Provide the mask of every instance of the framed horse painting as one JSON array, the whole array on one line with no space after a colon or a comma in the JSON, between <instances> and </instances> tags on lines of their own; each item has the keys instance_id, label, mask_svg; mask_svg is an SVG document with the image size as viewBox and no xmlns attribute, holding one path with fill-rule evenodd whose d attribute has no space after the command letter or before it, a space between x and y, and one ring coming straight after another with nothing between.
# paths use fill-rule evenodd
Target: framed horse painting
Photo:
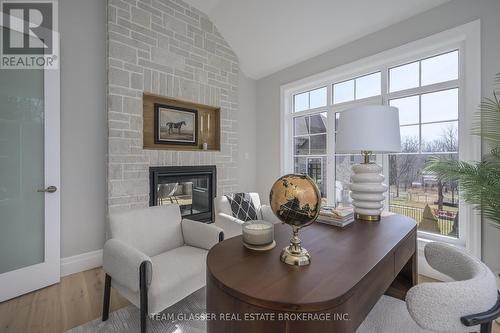
<instances>
[{"instance_id":1,"label":"framed horse painting","mask_svg":"<svg viewBox=\"0 0 500 333\"><path fill-rule=\"evenodd\" d=\"M174 106L154 103L155 144L162 144L195 145L197 145L197 135L198 123L197 110Z\"/></svg>"}]
</instances>

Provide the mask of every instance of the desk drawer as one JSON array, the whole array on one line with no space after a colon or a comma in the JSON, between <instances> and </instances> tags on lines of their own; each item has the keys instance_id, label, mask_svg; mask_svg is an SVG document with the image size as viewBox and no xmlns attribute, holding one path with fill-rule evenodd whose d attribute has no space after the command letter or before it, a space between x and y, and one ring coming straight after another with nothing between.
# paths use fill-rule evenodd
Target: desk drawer
<instances>
[{"instance_id":1,"label":"desk drawer","mask_svg":"<svg viewBox=\"0 0 500 333\"><path fill-rule=\"evenodd\" d=\"M404 240L402 242L396 249L394 255L394 275L396 276L401 270L416 251L416 233L414 232Z\"/></svg>"}]
</instances>

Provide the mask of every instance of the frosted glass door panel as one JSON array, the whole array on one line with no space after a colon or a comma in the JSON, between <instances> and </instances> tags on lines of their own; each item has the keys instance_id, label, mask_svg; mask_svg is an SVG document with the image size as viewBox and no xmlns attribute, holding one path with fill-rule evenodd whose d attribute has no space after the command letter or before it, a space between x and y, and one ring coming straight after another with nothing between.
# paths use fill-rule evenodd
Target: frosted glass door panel
<instances>
[{"instance_id":1,"label":"frosted glass door panel","mask_svg":"<svg viewBox=\"0 0 500 333\"><path fill-rule=\"evenodd\" d=\"M26 70L2 69L0 73L0 274L44 262L44 194L36 191L44 187L44 70L32 69Z\"/></svg>"}]
</instances>

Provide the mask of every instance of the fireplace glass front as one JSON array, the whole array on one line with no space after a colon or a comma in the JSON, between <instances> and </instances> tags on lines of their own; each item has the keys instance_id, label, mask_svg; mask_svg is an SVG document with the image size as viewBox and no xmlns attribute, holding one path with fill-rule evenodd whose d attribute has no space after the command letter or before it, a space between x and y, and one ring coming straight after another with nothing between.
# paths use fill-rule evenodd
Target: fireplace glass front
<instances>
[{"instance_id":1,"label":"fireplace glass front","mask_svg":"<svg viewBox=\"0 0 500 333\"><path fill-rule=\"evenodd\" d=\"M161 182L157 187L157 205L164 205L174 203L178 204L181 209L181 215L184 216L209 212L210 201L209 188L209 181L207 176L202 177L196 176L183 180L170 180L166 177L160 180Z\"/></svg>"},{"instance_id":2,"label":"fireplace glass front","mask_svg":"<svg viewBox=\"0 0 500 333\"><path fill-rule=\"evenodd\" d=\"M178 167L174 170L166 168L152 168L150 176L152 182L151 186L150 201L150 205L161 205L178 204L180 208L182 216L188 218L201 221L208 221L212 220L212 205L214 194L214 189L213 187L215 176L211 170L200 170L199 167L195 170L190 167Z\"/></svg>"}]
</instances>

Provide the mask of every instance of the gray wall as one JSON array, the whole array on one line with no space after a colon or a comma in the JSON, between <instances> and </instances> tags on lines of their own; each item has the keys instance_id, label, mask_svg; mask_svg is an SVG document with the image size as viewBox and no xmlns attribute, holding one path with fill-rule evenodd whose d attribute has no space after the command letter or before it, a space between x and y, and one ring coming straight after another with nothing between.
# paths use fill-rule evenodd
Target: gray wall
<instances>
[{"instance_id":1,"label":"gray wall","mask_svg":"<svg viewBox=\"0 0 500 333\"><path fill-rule=\"evenodd\" d=\"M257 138L258 155L257 159L258 189L265 199L273 182L280 174L280 86L286 83L312 75L404 44L477 19L481 19L481 63L482 91L484 96L490 95L495 73L500 72L500 20L498 16L500 12L500 1L496 0L455 0L448 3L338 48L293 66L257 81L257 119L266 119L260 123ZM483 229L483 259L495 270L500 270L500 230L494 228L486 223Z\"/></svg>"},{"instance_id":2,"label":"gray wall","mask_svg":"<svg viewBox=\"0 0 500 333\"><path fill-rule=\"evenodd\" d=\"M239 84L239 100L240 110L238 120L238 126L237 130L239 138L239 154L238 158L239 166L238 170L240 182L240 191L253 192L257 191L256 176L256 168L257 164L256 157L256 137L257 133L256 118L256 81L245 76L244 74L240 73Z\"/></svg>"},{"instance_id":3,"label":"gray wall","mask_svg":"<svg viewBox=\"0 0 500 333\"><path fill-rule=\"evenodd\" d=\"M106 98L106 2L102 0L61 0L59 4L59 27L61 39L61 183L61 256L65 257L100 249L104 240L104 224L106 213L106 153L107 149Z\"/></svg>"}]
</instances>

